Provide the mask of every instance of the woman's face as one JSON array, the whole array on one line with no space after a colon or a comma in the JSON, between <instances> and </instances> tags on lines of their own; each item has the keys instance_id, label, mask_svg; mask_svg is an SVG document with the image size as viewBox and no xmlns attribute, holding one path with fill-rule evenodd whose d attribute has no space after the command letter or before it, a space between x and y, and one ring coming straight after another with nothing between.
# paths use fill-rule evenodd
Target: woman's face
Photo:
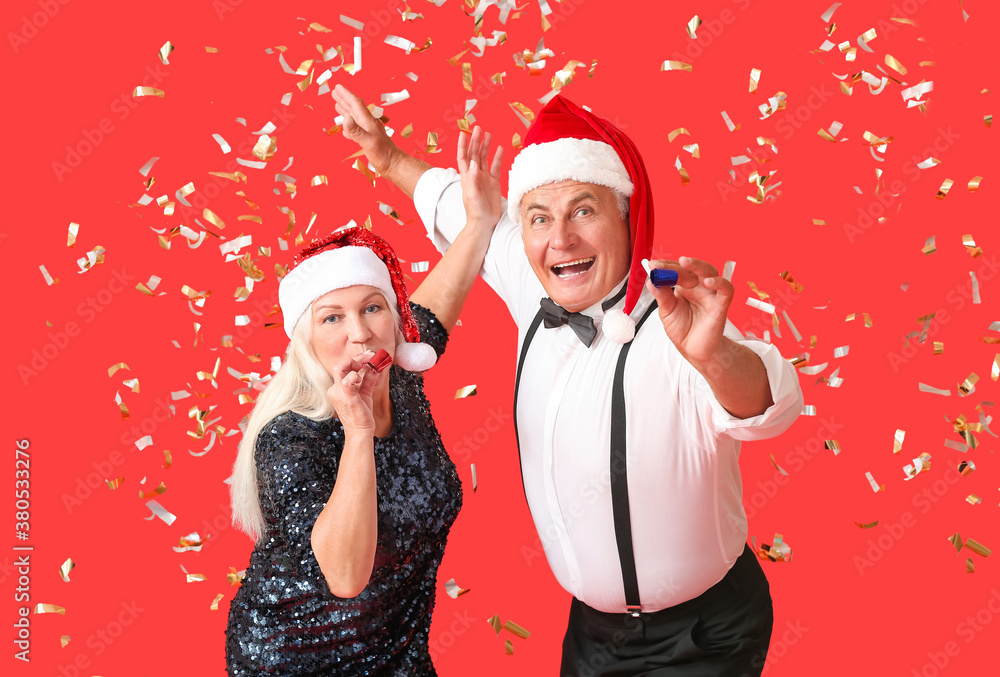
<instances>
[{"instance_id":1,"label":"woman's face","mask_svg":"<svg viewBox=\"0 0 1000 677\"><path fill-rule=\"evenodd\" d=\"M357 285L332 291L313 302L311 310L311 346L317 358L332 377L337 367L342 369L353 359L367 350L375 352L384 348L390 355L394 355L396 340L396 324L387 302L381 291L374 287Z\"/></svg>"}]
</instances>

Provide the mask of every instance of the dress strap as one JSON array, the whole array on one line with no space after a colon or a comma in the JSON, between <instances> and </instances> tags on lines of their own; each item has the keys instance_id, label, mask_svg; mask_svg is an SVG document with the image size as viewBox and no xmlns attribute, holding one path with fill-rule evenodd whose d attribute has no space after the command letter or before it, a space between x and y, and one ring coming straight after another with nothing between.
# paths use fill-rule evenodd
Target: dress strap
<instances>
[{"instance_id":1,"label":"dress strap","mask_svg":"<svg viewBox=\"0 0 1000 677\"><path fill-rule=\"evenodd\" d=\"M627 357L632 341L622 346L618 356L612 391L610 444L610 469L613 518L623 581L627 612L637 617L641 612L641 606L634 555L630 517L627 474L627 421L624 388L624 370ZM654 301L645 312L636 326L636 334L657 305Z\"/></svg>"}]
</instances>

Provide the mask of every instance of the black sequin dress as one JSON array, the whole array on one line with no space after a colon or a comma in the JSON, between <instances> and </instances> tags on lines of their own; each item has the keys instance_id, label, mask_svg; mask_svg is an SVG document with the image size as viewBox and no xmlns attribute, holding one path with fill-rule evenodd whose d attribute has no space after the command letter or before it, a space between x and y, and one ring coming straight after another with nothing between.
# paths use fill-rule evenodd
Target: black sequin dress
<instances>
[{"instance_id":1,"label":"black sequin dress","mask_svg":"<svg viewBox=\"0 0 1000 677\"><path fill-rule=\"evenodd\" d=\"M310 546L311 529L334 488L344 437L343 428L336 419L317 422L292 412L278 415L263 428L257 440L256 459L261 506L268 534L255 545L245 577L231 605L226 638L227 671L232 676L283 675L322 675L435 676L427 642L435 597L435 582L449 530L461 507L463 490L454 464L446 454L423 391L423 377L391 366L390 393L395 422L389 437L375 440L378 504L378 538L372 577L363 592L351 600L332 595ZM442 354L448 336L431 312L412 303L422 340Z\"/></svg>"}]
</instances>

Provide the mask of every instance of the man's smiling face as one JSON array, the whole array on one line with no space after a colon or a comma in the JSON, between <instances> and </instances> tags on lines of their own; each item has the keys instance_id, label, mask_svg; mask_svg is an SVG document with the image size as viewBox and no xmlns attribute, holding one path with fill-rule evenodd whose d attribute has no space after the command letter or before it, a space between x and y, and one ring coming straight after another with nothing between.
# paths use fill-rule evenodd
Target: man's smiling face
<instances>
[{"instance_id":1,"label":"man's smiling face","mask_svg":"<svg viewBox=\"0 0 1000 677\"><path fill-rule=\"evenodd\" d=\"M612 291L627 275L630 267L630 237L628 224L620 213L615 193L607 187L574 181L561 181L536 188L525 194L521 202L521 233L526 255L533 270L548 295L559 305L572 312L580 311L599 302Z\"/></svg>"}]
</instances>

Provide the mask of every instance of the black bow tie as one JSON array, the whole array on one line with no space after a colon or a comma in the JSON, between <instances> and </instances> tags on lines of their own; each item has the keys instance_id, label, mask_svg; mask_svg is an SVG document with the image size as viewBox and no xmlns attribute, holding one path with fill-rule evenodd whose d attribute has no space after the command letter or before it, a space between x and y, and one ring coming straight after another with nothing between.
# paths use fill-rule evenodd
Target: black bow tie
<instances>
[{"instance_id":1,"label":"black bow tie","mask_svg":"<svg viewBox=\"0 0 1000 677\"><path fill-rule=\"evenodd\" d=\"M575 333L586 346L590 347L596 336L597 332L593 318L578 312L571 312L556 304L549 298L542 298L540 302L543 313L545 328L553 328L568 324Z\"/></svg>"}]
</instances>

